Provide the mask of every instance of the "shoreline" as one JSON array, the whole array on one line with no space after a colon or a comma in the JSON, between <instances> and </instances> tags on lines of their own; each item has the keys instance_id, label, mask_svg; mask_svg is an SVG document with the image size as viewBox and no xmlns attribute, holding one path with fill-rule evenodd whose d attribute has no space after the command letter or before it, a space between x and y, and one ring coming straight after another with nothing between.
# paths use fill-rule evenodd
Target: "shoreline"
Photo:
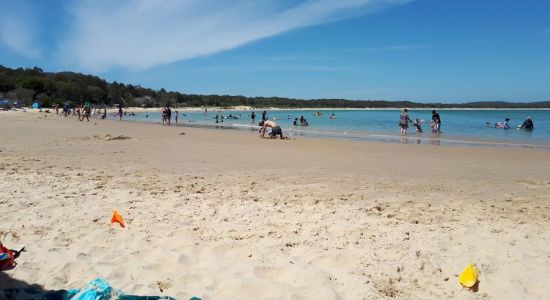
<instances>
[{"instance_id":1,"label":"shoreline","mask_svg":"<svg viewBox=\"0 0 550 300\"><path fill-rule=\"evenodd\" d=\"M274 107L256 108L248 106L240 106L238 107L206 107L210 111L260 111L264 110L269 111L269 110L276 111L335 111L344 110L375 111L400 110L405 107L372 108L303 108L280 108ZM492 110L501 111L519 111L523 110L532 111L550 111L550 108L407 108L410 111L424 111L428 110L445 111L465 110L466 111L488 111ZM123 108L128 112L157 112L162 110L162 107L150 107L146 108L138 107L127 107ZM205 107L172 107L171 108L183 111L202 112ZM112 107L107 109L107 111L112 113L118 111L118 109ZM25 108L28 111L39 111L39 109ZM41 108L43 109L55 110L55 108Z\"/></svg>"},{"instance_id":2,"label":"shoreline","mask_svg":"<svg viewBox=\"0 0 550 300\"><path fill-rule=\"evenodd\" d=\"M484 139L473 136L446 134L440 135L427 133L419 134L411 132L408 135L402 136L397 133L393 133L373 131L338 131L316 130L297 129L292 128L283 128L285 135L296 136L300 138L315 139L321 139L350 141L369 142L412 144L427 144L439 146L478 147L500 147L527 148L550 149L550 144L540 143L527 143L524 141L500 139ZM208 123L183 120L178 123L178 128L228 129L234 131L255 131L257 126L240 124ZM123 122L131 122L160 125L161 121L154 121L134 120L125 116ZM140 108L129 109L128 112L160 112L160 110L154 109L145 110ZM118 121L108 114L118 113L118 109L107 109L108 115L107 121ZM38 109L31 109L26 112L36 113L40 113ZM103 122L104 120L99 119L92 116L91 120ZM20 112L10 111L13 113L22 113Z\"/></svg>"}]
</instances>

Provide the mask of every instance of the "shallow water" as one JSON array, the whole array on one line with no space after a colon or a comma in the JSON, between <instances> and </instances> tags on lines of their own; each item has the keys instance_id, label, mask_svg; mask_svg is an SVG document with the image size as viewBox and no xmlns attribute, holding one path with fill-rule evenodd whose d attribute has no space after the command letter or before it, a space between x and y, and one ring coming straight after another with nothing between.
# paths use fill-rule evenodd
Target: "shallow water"
<instances>
[{"instance_id":1,"label":"shallow water","mask_svg":"<svg viewBox=\"0 0 550 300\"><path fill-rule=\"evenodd\" d=\"M411 110L409 114L411 119L422 119L426 121L422 126L424 133L415 133L414 126L410 123L409 132L406 138L400 137L398 123L400 110L323 110L321 116L314 116L315 111L307 110L274 110L268 112L267 116L271 119L275 118L277 123L282 127L285 134L292 136L313 136L365 140L375 140L391 142L413 143L450 144L456 143L478 145L541 147L550 147L550 110L444 110L438 111L442 120L442 134L434 134L430 133L429 122L431 118L431 110ZM225 110L221 111L209 111L207 116L202 112L179 112L179 126L188 126L230 128L254 130L261 119L261 110L256 110L256 122L252 123L250 116L251 111ZM124 120L161 123L161 112L150 112L148 113L138 113L134 116L126 116ZM516 126L521 125L527 116L532 116L536 130L532 131L517 130ZM490 128L486 123L493 124L497 122L503 122L505 118L510 118L511 130ZM294 119L304 115L310 126L292 126ZM223 122L216 123L215 115L224 116ZM240 118L236 119L226 118L231 114ZM333 112L337 119L328 119ZM172 122L175 117L172 113Z\"/></svg>"}]
</instances>

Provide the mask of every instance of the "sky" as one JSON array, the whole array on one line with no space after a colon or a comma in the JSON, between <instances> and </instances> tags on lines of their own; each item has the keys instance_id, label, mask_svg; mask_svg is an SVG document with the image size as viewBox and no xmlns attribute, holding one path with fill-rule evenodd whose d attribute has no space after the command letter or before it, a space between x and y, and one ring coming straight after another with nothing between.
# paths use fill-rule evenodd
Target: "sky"
<instances>
[{"instance_id":1,"label":"sky","mask_svg":"<svg viewBox=\"0 0 550 300\"><path fill-rule=\"evenodd\" d=\"M336 98L367 100L379 99L453 103L475 101L504 101L525 102L550 100L550 1L539 0L255 0L121 0L0 0L0 64L12 68L37 66L47 71L72 71L95 75L113 81L186 93L299 98L303 99Z\"/></svg>"}]
</instances>

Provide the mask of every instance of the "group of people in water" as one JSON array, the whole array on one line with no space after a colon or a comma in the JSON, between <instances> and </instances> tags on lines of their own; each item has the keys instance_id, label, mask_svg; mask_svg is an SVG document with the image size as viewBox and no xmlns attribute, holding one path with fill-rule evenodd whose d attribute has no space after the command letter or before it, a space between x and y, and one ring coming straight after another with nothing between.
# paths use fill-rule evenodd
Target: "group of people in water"
<instances>
[{"instance_id":1,"label":"group of people in water","mask_svg":"<svg viewBox=\"0 0 550 300\"><path fill-rule=\"evenodd\" d=\"M486 123L487 126L492 128L503 129L511 129L510 122L510 118L506 118L503 122L497 122L493 125L489 122ZM530 131L534 130L534 124L530 116L528 116L521 125L517 125L517 129L527 130Z\"/></svg>"},{"instance_id":2,"label":"group of people in water","mask_svg":"<svg viewBox=\"0 0 550 300\"><path fill-rule=\"evenodd\" d=\"M309 126L308 120L304 118L303 115L299 117L301 118L295 118L293 124L295 126Z\"/></svg>"},{"instance_id":3,"label":"group of people in water","mask_svg":"<svg viewBox=\"0 0 550 300\"><path fill-rule=\"evenodd\" d=\"M408 110L406 108L401 110L399 122L400 131L401 135L406 135L408 130L409 124L410 122L414 126L417 133L421 133L423 132L422 128L422 124L425 123L425 120L416 118L417 119L413 120L409 117ZM432 110L432 118L430 122L430 128L432 133L441 133L441 118L439 114L434 110Z\"/></svg>"},{"instance_id":4,"label":"group of people in water","mask_svg":"<svg viewBox=\"0 0 550 300\"><path fill-rule=\"evenodd\" d=\"M93 108L90 103L86 102L73 110L69 103L65 103L62 108L62 114L66 117L72 115L76 116L79 121L86 119L89 123L90 117L95 115L101 119L107 118L107 111L105 107L101 108ZM260 137L264 138L267 133L267 128L271 129L268 135L269 138L275 138L288 139L283 134L281 127L275 122L278 118L274 117L269 120L267 111L261 111L261 119L258 125L260 128ZM413 119L409 116L409 112L406 108L401 110L398 123L401 135L406 135L410 124L415 127L415 133L423 133L422 125L427 122L423 119ZM432 109L431 116L431 120L429 124L431 133L437 134L441 133L441 126L442 122L439 113ZM173 110L167 105L162 108L161 113L163 126L171 126ZM503 122L498 122L494 123L486 122L486 127L501 129L511 129L510 118L506 118ZM517 125L517 129L530 131L534 130L534 122L529 115L521 125ZM243 115L230 113L227 117L219 114L214 117L216 123L223 122L224 119L240 119ZM297 126L309 126L308 120L302 115L293 119L292 125ZM135 116L133 112L127 113L119 104L118 111L112 115L120 120L126 115ZM177 127L179 118L179 113L176 109L174 112L174 120ZM250 115L251 122L255 124L257 113L253 111ZM335 113L331 113L328 119L336 119ZM59 114L60 106L55 106L56 114ZM313 115L319 118L323 113L317 112ZM288 114L288 121L292 117ZM203 114L207 115L206 108ZM145 117L149 117L148 112Z\"/></svg>"},{"instance_id":5,"label":"group of people in water","mask_svg":"<svg viewBox=\"0 0 550 300\"><path fill-rule=\"evenodd\" d=\"M162 125L165 126L171 126L172 114L172 110L169 105L165 105L161 111L162 121ZM178 126L179 118L179 112L176 110L174 110L174 118L175 126ZM148 114L147 113L146 118L148 118ZM186 115L182 113L183 117L184 116Z\"/></svg>"},{"instance_id":6,"label":"group of people in water","mask_svg":"<svg viewBox=\"0 0 550 300\"><path fill-rule=\"evenodd\" d=\"M399 122L400 131L401 135L406 135L408 130L409 124L410 123L414 126L417 133L422 133L423 131L421 125L425 123L424 119L416 119L412 120L409 116L407 108L401 110ZM430 124L430 128L432 133L441 133L441 118L439 114L434 110L432 110L432 118ZM508 129L512 128L510 125L510 118L506 118L503 122L497 122L493 125L489 122L485 123L488 127L497 128ZM529 115L522 124L517 126L517 129L527 130L530 131L534 129L534 123Z\"/></svg>"},{"instance_id":7,"label":"group of people in water","mask_svg":"<svg viewBox=\"0 0 550 300\"><path fill-rule=\"evenodd\" d=\"M272 120L268 120L267 111L264 110L261 114L262 114L261 120L258 124L260 127L260 137L264 138L266 134L267 128L272 128L269 134L269 138L275 138L279 137L282 139L287 139L289 138L284 136L281 127L274 121L278 118L273 116ZM292 125L295 126L309 126L308 120L302 115L299 117L294 118ZM250 116L252 123L255 124L256 116L256 112L253 111ZM319 117L323 115L322 112L315 112L314 115L315 117ZM336 116L333 112L329 117L329 119L336 119ZM289 114L286 119L291 120L291 116Z\"/></svg>"}]
</instances>

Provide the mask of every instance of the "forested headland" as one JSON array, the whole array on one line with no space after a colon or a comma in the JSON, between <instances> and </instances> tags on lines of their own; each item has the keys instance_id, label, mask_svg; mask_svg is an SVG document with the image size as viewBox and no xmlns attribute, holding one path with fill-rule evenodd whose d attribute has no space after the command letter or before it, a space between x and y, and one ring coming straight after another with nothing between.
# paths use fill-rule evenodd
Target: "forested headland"
<instances>
[{"instance_id":1,"label":"forested headland","mask_svg":"<svg viewBox=\"0 0 550 300\"><path fill-rule=\"evenodd\" d=\"M249 106L259 108L275 107L280 108L379 108L398 107L421 108L550 108L550 101L523 103L497 102L469 102L457 104L433 103L420 103L405 101L365 100L327 99L313 99L309 100L274 97L249 97L234 95L201 95L167 91L163 89L155 90L137 85L125 84L117 82L109 82L96 76L70 72L44 72L40 67L11 69L0 65L0 99L6 99L19 102L22 106L28 106L35 102L39 102L44 108L69 102L73 105L79 105L83 100L98 105L112 106L117 104L127 107L157 107L167 105L183 107L199 107L203 106L220 107Z\"/></svg>"}]
</instances>

